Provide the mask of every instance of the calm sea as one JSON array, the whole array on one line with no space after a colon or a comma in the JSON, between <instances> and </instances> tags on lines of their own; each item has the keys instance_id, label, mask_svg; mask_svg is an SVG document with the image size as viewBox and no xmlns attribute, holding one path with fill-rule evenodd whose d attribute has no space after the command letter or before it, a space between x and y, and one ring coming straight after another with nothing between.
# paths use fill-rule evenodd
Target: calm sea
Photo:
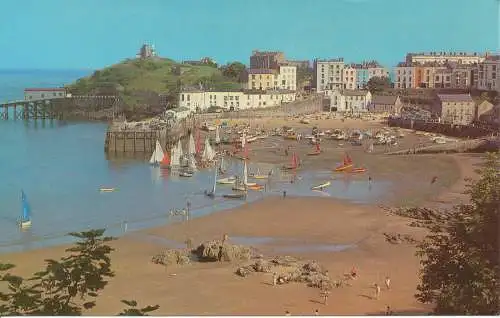
<instances>
[{"instance_id":1,"label":"calm sea","mask_svg":"<svg viewBox=\"0 0 500 318\"><path fill-rule=\"evenodd\" d=\"M0 122L0 252L22 250L69 242L66 233L94 228L107 228L109 236L123 234L123 222L127 222L128 231L161 225L169 222L167 212L171 209L184 208L189 200L195 217L241 204L237 201L210 200L203 195L203 191L209 188L213 181L213 171L202 171L189 179L178 179L161 174L161 170L152 168L144 161L107 161L103 149L106 125L99 123L25 122L9 120ZM23 89L27 87L58 87L90 73L89 71L0 71L0 100L12 100L23 99ZM333 183L331 192L342 198L361 201L377 196L383 188L367 190L364 184L362 189L345 191L343 183ZM21 212L20 190L25 191L32 210L32 228L22 232L17 225ZM289 194L311 194L310 187L315 180L313 175L306 175L303 182L293 186L284 184L273 186L276 195L286 188ZM109 193L100 193L99 187L116 187L117 191ZM264 194L253 192L248 200L260 198ZM238 164L234 162L232 169L239 169Z\"/></svg>"}]
</instances>

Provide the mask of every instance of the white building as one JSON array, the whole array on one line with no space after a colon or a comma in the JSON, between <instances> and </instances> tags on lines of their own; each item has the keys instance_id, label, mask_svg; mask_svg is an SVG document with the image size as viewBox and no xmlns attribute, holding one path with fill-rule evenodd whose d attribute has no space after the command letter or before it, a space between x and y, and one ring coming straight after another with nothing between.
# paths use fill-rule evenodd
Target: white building
<instances>
[{"instance_id":1,"label":"white building","mask_svg":"<svg viewBox=\"0 0 500 318\"><path fill-rule=\"evenodd\" d=\"M277 75L277 87L274 89L289 90L295 91L297 87L297 68L296 66L288 65L280 65L279 68L279 72Z\"/></svg>"},{"instance_id":2,"label":"white building","mask_svg":"<svg viewBox=\"0 0 500 318\"><path fill-rule=\"evenodd\" d=\"M322 60L318 60L318 59L314 61L314 82L317 92L322 92L326 90L341 89L343 88L343 83L342 78L343 74L343 70L345 66L343 58L338 58L336 59Z\"/></svg>"},{"instance_id":3,"label":"white building","mask_svg":"<svg viewBox=\"0 0 500 318\"><path fill-rule=\"evenodd\" d=\"M481 90L490 90L500 92L500 55L496 55L487 57L484 61L477 66L477 71L478 77L477 84L477 88Z\"/></svg>"},{"instance_id":4,"label":"white building","mask_svg":"<svg viewBox=\"0 0 500 318\"><path fill-rule=\"evenodd\" d=\"M419 53L408 53L406 57L406 63L416 63L420 64L435 63L444 64L450 62L454 62L460 64L474 64L483 62L485 59L485 54L474 52L475 53L459 52L423 52Z\"/></svg>"},{"instance_id":5,"label":"white building","mask_svg":"<svg viewBox=\"0 0 500 318\"><path fill-rule=\"evenodd\" d=\"M374 77L385 77L390 78L390 76L389 72L386 68L379 66L375 67L369 67L368 70L368 78L370 79Z\"/></svg>"},{"instance_id":6,"label":"white building","mask_svg":"<svg viewBox=\"0 0 500 318\"><path fill-rule=\"evenodd\" d=\"M329 96L330 100L330 111L335 112L343 112L358 113L367 112L369 107L371 103L372 96L370 92L366 90L330 90L325 92L325 96Z\"/></svg>"},{"instance_id":7,"label":"white building","mask_svg":"<svg viewBox=\"0 0 500 318\"><path fill-rule=\"evenodd\" d=\"M168 120L168 118L172 118L176 121L178 121L187 118L192 112L191 110L185 107L176 107L178 108L173 108L166 111L165 112L165 116Z\"/></svg>"},{"instance_id":8,"label":"white building","mask_svg":"<svg viewBox=\"0 0 500 318\"><path fill-rule=\"evenodd\" d=\"M64 98L68 96L69 97L67 93L65 88L27 88L25 89L24 90L24 99L27 100L34 100L32 101L40 100L55 99Z\"/></svg>"},{"instance_id":9,"label":"white building","mask_svg":"<svg viewBox=\"0 0 500 318\"><path fill-rule=\"evenodd\" d=\"M291 91L277 90L261 92L262 91L248 91L244 92L240 91L227 92L219 92L196 90L190 90L179 93L178 107L185 107L189 109L193 112L200 111L204 111L211 107L219 107L230 111L234 111L251 108L261 108L278 106L284 103L288 103L295 100L295 92Z\"/></svg>"}]
</instances>

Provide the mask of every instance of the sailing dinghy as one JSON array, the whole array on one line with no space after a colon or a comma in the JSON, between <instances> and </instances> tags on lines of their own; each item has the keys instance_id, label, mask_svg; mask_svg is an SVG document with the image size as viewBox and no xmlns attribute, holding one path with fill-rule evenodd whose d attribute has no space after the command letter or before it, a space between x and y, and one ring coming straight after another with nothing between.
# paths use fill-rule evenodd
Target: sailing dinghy
<instances>
[{"instance_id":1,"label":"sailing dinghy","mask_svg":"<svg viewBox=\"0 0 500 318\"><path fill-rule=\"evenodd\" d=\"M349 170L353 167L353 162L349 155L346 153L343 160L343 163L335 168L334 171L337 172L341 172Z\"/></svg>"},{"instance_id":2,"label":"sailing dinghy","mask_svg":"<svg viewBox=\"0 0 500 318\"><path fill-rule=\"evenodd\" d=\"M331 185L331 182L329 181L323 183L312 187L311 190L318 190L322 191L325 188Z\"/></svg>"},{"instance_id":3,"label":"sailing dinghy","mask_svg":"<svg viewBox=\"0 0 500 318\"><path fill-rule=\"evenodd\" d=\"M205 191L205 195L213 199L215 196L216 187L217 181L217 176L218 168L214 168L214 180L212 190L209 192Z\"/></svg>"},{"instance_id":4,"label":"sailing dinghy","mask_svg":"<svg viewBox=\"0 0 500 318\"><path fill-rule=\"evenodd\" d=\"M316 143L316 149L312 152L308 153L307 155L311 156L318 155L322 152L321 151L319 143Z\"/></svg>"},{"instance_id":5,"label":"sailing dinghy","mask_svg":"<svg viewBox=\"0 0 500 318\"><path fill-rule=\"evenodd\" d=\"M21 218L19 222L21 229L25 229L30 228L32 224L31 219L31 210L25 194L23 190L21 190L21 195L22 211Z\"/></svg>"},{"instance_id":6,"label":"sailing dinghy","mask_svg":"<svg viewBox=\"0 0 500 318\"><path fill-rule=\"evenodd\" d=\"M297 153L293 153L292 157L292 161L291 165L283 167L286 168L284 169L291 170L296 169L298 166L298 158L296 154Z\"/></svg>"},{"instance_id":7,"label":"sailing dinghy","mask_svg":"<svg viewBox=\"0 0 500 318\"><path fill-rule=\"evenodd\" d=\"M164 153L160 143L157 139L155 149L150 159L149 163L152 165L159 166L164 157Z\"/></svg>"},{"instance_id":8,"label":"sailing dinghy","mask_svg":"<svg viewBox=\"0 0 500 318\"><path fill-rule=\"evenodd\" d=\"M216 126L215 137L215 144L218 145L219 145L221 141L220 136L219 129L219 125Z\"/></svg>"}]
</instances>

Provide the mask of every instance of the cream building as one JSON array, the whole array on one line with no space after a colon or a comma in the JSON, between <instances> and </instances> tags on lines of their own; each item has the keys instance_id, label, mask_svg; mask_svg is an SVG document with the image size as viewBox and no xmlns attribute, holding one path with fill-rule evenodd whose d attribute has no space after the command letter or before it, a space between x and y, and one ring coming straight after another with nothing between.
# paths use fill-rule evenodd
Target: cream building
<instances>
[{"instance_id":1,"label":"cream building","mask_svg":"<svg viewBox=\"0 0 500 318\"><path fill-rule=\"evenodd\" d=\"M366 90L349 90L330 90L325 92L325 95L330 98L330 111L335 112L343 112L358 113L367 112L369 107L371 103L372 96L370 92Z\"/></svg>"},{"instance_id":2,"label":"cream building","mask_svg":"<svg viewBox=\"0 0 500 318\"><path fill-rule=\"evenodd\" d=\"M466 94L440 94L439 93L435 111L440 118L442 122L447 123L461 125L466 125L470 124L474 121L475 117L475 113L476 106L473 100L470 95Z\"/></svg>"},{"instance_id":3,"label":"cream building","mask_svg":"<svg viewBox=\"0 0 500 318\"><path fill-rule=\"evenodd\" d=\"M297 88L297 67L293 65L280 65L279 68L279 72L276 77L277 77L277 85L273 88L277 89L286 90L290 90L295 91Z\"/></svg>"},{"instance_id":4,"label":"cream building","mask_svg":"<svg viewBox=\"0 0 500 318\"><path fill-rule=\"evenodd\" d=\"M444 64L446 63L453 62L461 64L474 64L483 62L485 59L485 54L475 52L471 53L463 52L423 52L419 53L408 53L406 57L406 63L419 63L417 64L434 63Z\"/></svg>"},{"instance_id":5,"label":"cream building","mask_svg":"<svg viewBox=\"0 0 500 318\"><path fill-rule=\"evenodd\" d=\"M355 67L351 66L345 66L342 72L342 75L343 89L347 89L351 90L353 89L357 89L357 70Z\"/></svg>"},{"instance_id":6,"label":"cream building","mask_svg":"<svg viewBox=\"0 0 500 318\"><path fill-rule=\"evenodd\" d=\"M180 92L179 97L178 107L184 107L189 109L193 112L200 111L204 111L211 107L219 107L230 111L234 111L251 108L258 108L279 106L284 103L294 102L295 98L295 92L291 91L269 90L265 92L257 91L249 91L245 92L239 91L227 92L219 92L195 90Z\"/></svg>"},{"instance_id":7,"label":"cream building","mask_svg":"<svg viewBox=\"0 0 500 318\"><path fill-rule=\"evenodd\" d=\"M484 62L480 63L477 67L478 78L477 83L477 88L481 90L488 90L500 92L500 55L493 56L489 56Z\"/></svg>"},{"instance_id":8,"label":"cream building","mask_svg":"<svg viewBox=\"0 0 500 318\"><path fill-rule=\"evenodd\" d=\"M322 92L327 90L338 89L343 89L343 83L342 78L343 74L343 70L345 66L343 58L336 58L338 59L320 60L316 59L314 62L314 84L316 88L317 92Z\"/></svg>"}]
</instances>

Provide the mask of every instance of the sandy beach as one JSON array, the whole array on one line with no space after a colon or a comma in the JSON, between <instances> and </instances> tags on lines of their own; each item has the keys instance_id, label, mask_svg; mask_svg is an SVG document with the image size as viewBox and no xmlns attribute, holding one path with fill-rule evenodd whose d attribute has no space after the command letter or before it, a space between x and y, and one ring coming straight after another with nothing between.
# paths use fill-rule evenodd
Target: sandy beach
<instances>
[{"instance_id":1,"label":"sandy beach","mask_svg":"<svg viewBox=\"0 0 500 318\"><path fill-rule=\"evenodd\" d=\"M136 299L141 305L158 304L162 307L154 314L177 315L187 314L282 315L287 309L293 315L310 315L317 308L321 314L358 314L383 313L388 305L395 312L421 312L429 309L415 301L414 295L418 281L419 260L414 256L415 248L408 244L389 244L382 233L410 234L418 238L424 234L422 230L408 227L406 218L389 215L375 204L360 205L330 198L286 197L275 196L231 210L222 211L188 221L128 234L112 243L116 250L111 256L116 276L98 299L98 305L90 314L116 314L123 308L120 299ZM319 289L296 283L273 286L270 274L257 273L245 278L234 275L239 263L195 263L183 266L165 267L151 263L151 257L165 248L162 238L181 243L190 237L196 244L205 240L221 238L223 233L228 233L230 242L250 244L266 256L289 255L317 261L328 270L332 279L341 278L355 266L360 276L349 286L332 290L327 305L322 304ZM461 193L464 187L463 178L473 177L475 165L481 160L479 155L451 155L380 158L371 160L373 170L378 170L379 176L395 173L394 182L399 178L398 189L394 194L400 199L418 197L421 204L440 206L465 199ZM17 264L16 273L27 275L38 270L46 258L59 258L64 248L60 246L27 252L1 255L1 262ZM442 184L429 190L430 175L452 164L458 169L441 172ZM379 300L373 299L375 282L382 286L386 275L392 278L391 290L383 289ZM432 161L433 169L426 173L424 167L411 173L413 160L421 163L426 160ZM403 179L397 172L398 167L409 174ZM341 251L334 250L341 245L355 245ZM392 167L383 169L388 163ZM257 239L268 238L264 242Z\"/></svg>"}]
</instances>

